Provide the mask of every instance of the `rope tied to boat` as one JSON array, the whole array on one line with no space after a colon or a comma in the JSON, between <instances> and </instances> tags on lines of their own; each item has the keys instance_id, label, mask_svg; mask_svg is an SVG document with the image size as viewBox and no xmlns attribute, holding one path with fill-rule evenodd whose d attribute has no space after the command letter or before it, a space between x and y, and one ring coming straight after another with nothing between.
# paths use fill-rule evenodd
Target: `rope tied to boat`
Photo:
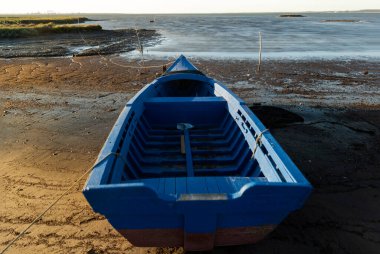
<instances>
[{"instance_id":1,"label":"rope tied to boat","mask_svg":"<svg viewBox=\"0 0 380 254\"><path fill-rule=\"evenodd\" d=\"M268 131L270 129L266 129L264 130L258 134L255 140L255 144L252 154L251 160L255 158L255 154L258 147L261 146L262 142L261 143L261 139L264 133Z\"/></svg>"},{"instance_id":2,"label":"rope tied to boat","mask_svg":"<svg viewBox=\"0 0 380 254\"><path fill-rule=\"evenodd\" d=\"M56 199L41 213L20 233L0 252L0 254L6 253L5 252L19 239L36 223L55 205L72 189L76 186L77 183L81 180L96 167L105 161L109 156L113 155L119 158L121 158L125 163L125 159L118 153L111 152L105 156L97 162L91 167L82 174L67 190Z\"/></svg>"}]
</instances>

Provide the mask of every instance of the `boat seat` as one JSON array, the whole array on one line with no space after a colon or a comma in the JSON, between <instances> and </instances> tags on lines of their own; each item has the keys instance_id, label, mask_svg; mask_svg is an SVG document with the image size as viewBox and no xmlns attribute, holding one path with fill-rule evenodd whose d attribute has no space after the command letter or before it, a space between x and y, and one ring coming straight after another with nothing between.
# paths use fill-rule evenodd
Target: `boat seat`
<instances>
[{"instance_id":1,"label":"boat seat","mask_svg":"<svg viewBox=\"0 0 380 254\"><path fill-rule=\"evenodd\" d=\"M226 100L222 97L154 97L148 99L143 103L146 104L150 104L161 103L159 104L166 103L187 103L192 102L190 103L198 102L217 103L226 103Z\"/></svg>"},{"instance_id":2,"label":"boat seat","mask_svg":"<svg viewBox=\"0 0 380 254\"><path fill-rule=\"evenodd\" d=\"M144 101L144 115L153 129L157 129L163 122L167 126L172 126L176 129L177 123L189 123L197 127L202 126L218 126L225 118L227 110L227 103L225 99L221 97L154 97L156 98L151 98Z\"/></svg>"}]
</instances>

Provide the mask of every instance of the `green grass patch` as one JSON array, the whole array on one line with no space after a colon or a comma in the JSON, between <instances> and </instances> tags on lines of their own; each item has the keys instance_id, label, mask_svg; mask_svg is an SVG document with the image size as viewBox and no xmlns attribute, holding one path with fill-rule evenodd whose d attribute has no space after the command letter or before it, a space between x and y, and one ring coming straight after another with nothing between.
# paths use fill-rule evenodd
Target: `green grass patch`
<instances>
[{"instance_id":1,"label":"green grass patch","mask_svg":"<svg viewBox=\"0 0 380 254\"><path fill-rule=\"evenodd\" d=\"M0 17L0 38L16 38L36 36L40 35L49 34L69 33L78 32L82 32L99 31L103 28L99 25L95 25L77 24L82 23L90 19L83 17L60 17L56 16L52 17L46 17L36 16L34 17Z\"/></svg>"},{"instance_id":2,"label":"green grass patch","mask_svg":"<svg viewBox=\"0 0 380 254\"><path fill-rule=\"evenodd\" d=\"M0 25L4 25L21 24L25 25L30 24L45 24L49 23L58 24L70 24L83 23L91 20L85 17L67 16L26 16L18 17L12 16L10 17L0 17Z\"/></svg>"}]
</instances>

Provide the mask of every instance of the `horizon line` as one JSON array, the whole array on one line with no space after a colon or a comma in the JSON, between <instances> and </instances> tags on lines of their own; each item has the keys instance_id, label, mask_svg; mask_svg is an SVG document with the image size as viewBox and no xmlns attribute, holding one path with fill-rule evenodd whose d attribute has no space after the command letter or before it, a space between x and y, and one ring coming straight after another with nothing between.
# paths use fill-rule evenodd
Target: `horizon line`
<instances>
[{"instance_id":1,"label":"horizon line","mask_svg":"<svg viewBox=\"0 0 380 254\"><path fill-rule=\"evenodd\" d=\"M315 11L276 11L246 12L209 12L179 13L181 12L175 13L171 12L151 13L129 13L107 12L47 12L33 12L27 13L29 12L11 13L0 13L0 15L50 15L71 14L106 14L110 15L114 14L121 15L119 14L132 15L171 15L169 14L176 15L183 15L206 14L248 14L279 13L295 14L296 13L331 13L354 12L369 12L369 13L373 12L375 13L380 12L380 9L361 9L359 10L343 10L335 11L337 10Z\"/></svg>"}]
</instances>

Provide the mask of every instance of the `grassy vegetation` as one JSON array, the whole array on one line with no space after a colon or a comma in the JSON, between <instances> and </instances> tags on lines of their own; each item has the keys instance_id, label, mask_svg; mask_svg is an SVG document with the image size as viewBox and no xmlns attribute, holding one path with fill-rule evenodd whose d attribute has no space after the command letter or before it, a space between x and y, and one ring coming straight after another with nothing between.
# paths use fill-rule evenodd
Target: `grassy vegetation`
<instances>
[{"instance_id":1,"label":"grassy vegetation","mask_svg":"<svg viewBox=\"0 0 380 254\"><path fill-rule=\"evenodd\" d=\"M78 23L82 23L90 19L83 17L60 17L56 16L52 17L45 17L37 16L35 17L0 17L0 38L15 38L36 36L40 35L49 34L68 33L77 32L100 31L103 28L99 25L94 25L76 24Z\"/></svg>"},{"instance_id":2,"label":"grassy vegetation","mask_svg":"<svg viewBox=\"0 0 380 254\"><path fill-rule=\"evenodd\" d=\"M0 17L0 25L25 24L23 25L30 24L45 24L49 23L58 24L71 24L82 23L91 20L85 17L65 16L48 16L50 17L42 16L27 16L17 17L13 16L11 17Z\"/></svg>"}]
</instances>

